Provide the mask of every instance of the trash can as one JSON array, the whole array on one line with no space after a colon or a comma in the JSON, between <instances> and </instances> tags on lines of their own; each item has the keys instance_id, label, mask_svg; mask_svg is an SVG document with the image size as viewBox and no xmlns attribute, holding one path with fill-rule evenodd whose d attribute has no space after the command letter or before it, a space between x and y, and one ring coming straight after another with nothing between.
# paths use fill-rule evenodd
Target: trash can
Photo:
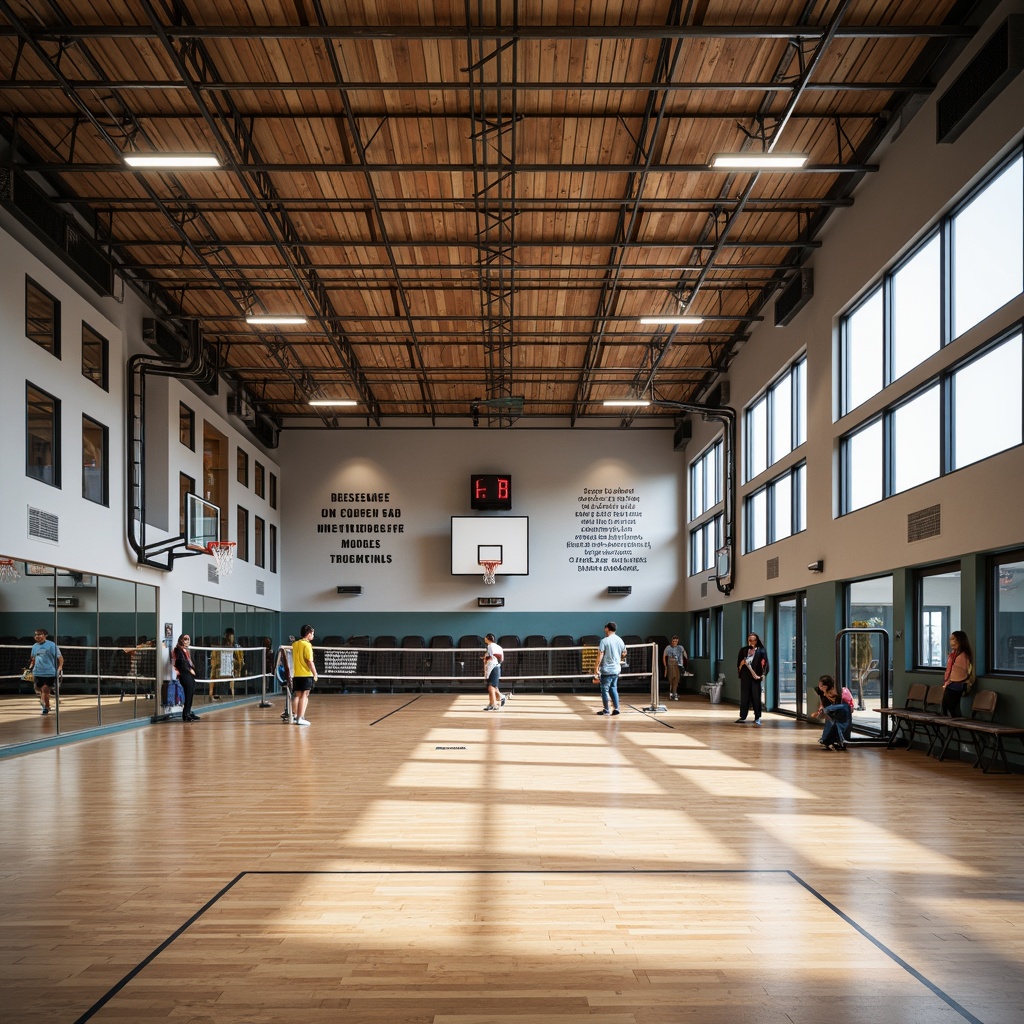
<instances>
[{"instance_id":1,"label":"trash can","mask_svg":"<svg viewBox=\"0 0 1024 1024\"><path fill-rule=\"evenodd\" d=\"M709 684L709 696L711 704L721 704L721 699L722 689L725 683L717 681Z\"/></svg>"}]
</instances>

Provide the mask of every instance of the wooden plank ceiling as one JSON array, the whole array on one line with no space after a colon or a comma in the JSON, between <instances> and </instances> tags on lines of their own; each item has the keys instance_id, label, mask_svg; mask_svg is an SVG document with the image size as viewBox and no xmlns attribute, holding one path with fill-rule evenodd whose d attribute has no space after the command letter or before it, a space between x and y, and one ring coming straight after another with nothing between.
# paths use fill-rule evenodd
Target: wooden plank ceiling
<instances>
[{"instance_id":1,"label":"wooden plank ceiling","mask_svg":"<svg viewBox=\"0 0 1024 1024\"><path fill-rule=\"evenodd\" d=\"M101 243L119 274L146 294L171 322L198 324L229 387L243 388L262 417L277 426L471 425L503 427L521 423L619 427L673 416L669 406L627 411L604 408L602 399L634 393L668 403L706 403L755 322L773 317L776 295L811 258L828 215L851 199L878 146L901 128L972 33L970 3L863 0L717 0L713 3L660 0L411 2L407 0L0 0L0 126L11 166L45 191ZM724 173L706 168L715 152L764 149L809 155L803 171ZM123 154L202 151L219 157L219 170L138 172L125 168ZM246 315L286 313L307 317L299 327L251 327ZM704 318L697 326L641 325L640 316L686 312ZM314 397L355 399L352 409L310 408Z\"/></svg>"}]
</instances>

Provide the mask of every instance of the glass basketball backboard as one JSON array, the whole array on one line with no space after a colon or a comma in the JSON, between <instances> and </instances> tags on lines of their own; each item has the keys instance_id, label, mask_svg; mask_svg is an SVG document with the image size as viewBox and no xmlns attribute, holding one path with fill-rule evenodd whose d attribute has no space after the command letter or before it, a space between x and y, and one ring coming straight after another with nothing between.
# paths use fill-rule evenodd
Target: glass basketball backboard
<instances>
[{"instance_id":1,"label":"glass basketball backboard","mask_svg":"<svg viewBox=\"0 0 1024 1024\"><path fill-rule=\"evenodd\" d=\"M220 541L220 507L193 493L187 493L186 497L185 536L186 546L192 550L206 550L209 543Z\"/></svg>"}]
</instances>

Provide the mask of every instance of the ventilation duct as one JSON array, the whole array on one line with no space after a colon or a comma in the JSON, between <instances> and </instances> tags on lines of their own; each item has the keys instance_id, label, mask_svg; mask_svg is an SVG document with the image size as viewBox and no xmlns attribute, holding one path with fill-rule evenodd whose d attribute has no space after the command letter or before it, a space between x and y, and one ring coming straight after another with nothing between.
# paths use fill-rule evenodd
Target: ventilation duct
<instances>
[{"instance_id":1,"label":"ventilation duct","mask_svg":"<svg viewBox=\"0 0 1024 1024\"><path fill-rule=\"evenodd\" d=\"M776 327L788 325L813 296L813 271L808 268L801 270L781 292L776 301L774 309L774 322Z\"/></svg>"},{"instance_id":2,"label":"ventilation duct","mask_svg":"<svg viewBox=\"0 0 1024 1024\"><path fill-rule=\"evenodd\" d=\"M936 111L936 139L938 143L953 143L969 127L1024 67L1024 15L1011 15L994 33L937 102Z\"/></svg>"}]
</instances>

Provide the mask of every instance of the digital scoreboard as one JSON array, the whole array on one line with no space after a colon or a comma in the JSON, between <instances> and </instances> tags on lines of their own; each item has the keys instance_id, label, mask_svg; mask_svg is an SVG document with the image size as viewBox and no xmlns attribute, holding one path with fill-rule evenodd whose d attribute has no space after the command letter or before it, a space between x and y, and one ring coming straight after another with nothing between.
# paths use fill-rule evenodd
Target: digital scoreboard
<instances>
[{"instance_id":1,"label":"digital scoreboard","mask_svg":"<svg viewBox=\"0 0 1024 1024\"><path fill-rule=\"evenodd\" d=\"M495 475L471 475L471 496L470 506L472 510L489 511L495 511L500 510L507 511L512 509L512 489L511 476L507 474Z\"/></svg>"}]
</instances>

